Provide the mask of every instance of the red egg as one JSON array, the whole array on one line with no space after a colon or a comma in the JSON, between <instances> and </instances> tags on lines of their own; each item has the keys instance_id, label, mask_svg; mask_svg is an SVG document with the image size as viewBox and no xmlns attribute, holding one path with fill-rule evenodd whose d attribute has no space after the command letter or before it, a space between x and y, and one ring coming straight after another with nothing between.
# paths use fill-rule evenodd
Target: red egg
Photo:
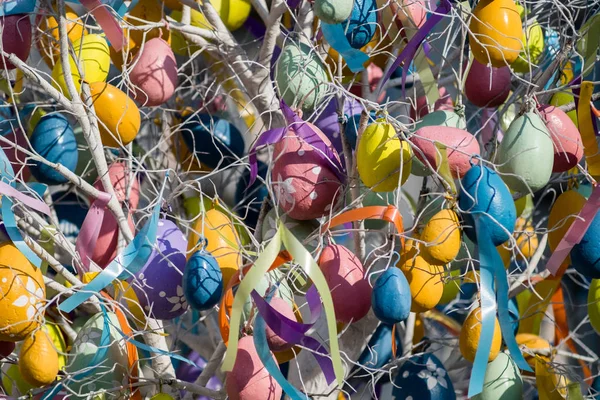
<instances>
[{"instance_id":1,"label":"red egg","mask_svg":"<svg viewBox=\"0 0 600 400\"><path fill-rule=\"evenodd\" d=\"M13 168L15 175L19 176L19 172L21 173L20 177L23 181L27 181L31 175L31 173L26 161L27 155L13 146L6 143L2 143L1 146ZM29 147L28 141L23 133L20 129L17 129L5 135L4 137L14 143L24 148L28 149Z\"/></svg>"},{"instance_id":2,"label":"red egg","mask_svg":"<svg viewBox=\"0 0 600 400\"><path fill-rule=\"evenodd\" d=\"M107 209L105 212L104 217L98 238L96 242L92 256L92 260L102 268L104 268L116 257L117 253L119 228L116 220L112 213ZM128 215L128 223L132 233L136 229L130 212Z\"/></svg>"},{"instance_id":3,"label":"red egg","mask_svg":"<svg viewBox=\"0 0 600 400\"><path fill-rule=\"evenodd\" d=\"M330 289L337 321L344 323L355 322L367 315L371 306L371 295L372 289L369 283L362 264L358 258L347 248L341 245L329 245L323 250L319 259L319 265L324 275Z\"/></svg>"},{"instance_id":4,"label":"red egg","mask_svg":"<svg viewBox=\"0 0 600 400\"><path fill-rule=\"evenodd\" d=\"M133 182L131 182L132 176L126 164L122 162L115 162L109 166L108 171L112 183L119 202L122 202L126 199L127 191L130 181L132 186L129 199L129 206L130 210L134 210L137 208L139 201L139 183L133 174ZM104 191L101 181L100 176L94 184L97 189Z\"/></svg>"},{"instance_id":5,"label":"red egg","mask_svg":"<svg viewBox=\"0 0 600 400\"><path fill-rule=\"evenodd\" d=\"M457 128L441 126L426 126L417 130L409 140L415 145L414 153L418 158L422 162L428 161L430 165L437 169L437 163L438 151L435 142L439 142L447 147L448 164L454 178L462 178L471 167L470 163L473 156L480 155L480 147L476 138L468 132Z\"/></svg>"},{"instance_id":6,"label":"red egg","mask_svg":"<svg viewBox=\"0 0 600 400\"><path fill-rule=\"evenodd\" d=\"M164 103L172 97L177 85L177 65L175 57L168 43L160 38L153 38L145 43L142 52L137 55L133 63L134 67L129 75L132 83L137 87L135 90L135 100L146 106L157 106Z\"/></svg>"},{"instance_id":7,"label":"red egg","mask_svg":"<svg viewBox=\"0 0 600 400\"><path fill-rule=\"evenodd\" d=\"M293 345L288 343L280 337L267 325L266 328L267 340L269 347L272 351L283 351L289 349L293 347ZM297 321L296 317L290 305L286 301L279 297L273 297L270 304L274 309L284 316L293 321Z\"/></svg>"},{"instance_id":8,"label":"red egg","mask_svg":"<svg viewBox=\"0 0 600 400\"><path fill-rule=\"evenodd\" d=\"M410 114L411 118L416 121L422 118L429 113L428 105L426 96L419 96L416 101L416 107L411 107ZM434 107L434 111L442 110L453 111L454 109L453 102L451 97L444 87L438 89L440 98L435 102Z\"/></svg>"},{"instance_id":9,"label":"red egg","mask_svg":"<svg viewBox=\"0 0 600 400\"><path fill-rule=\"evenodd\" d=\"M554 162L552 172L564 172L576 166L581 160L583 156L583 146L580 133L575 125L566 113L559 108L551 105L541 105L539 109L545 124L551 134L554 148Z\"/></svg>"},{"instance_id":10,"label":"red egg","mask_svg":"<svg viewBox=\"0 0 600 400\"><path fill-rule=\"evenodd\" d=\"M2 28L2 44L3 50L7 53L13 53L22 61L26 61L29 55L31 47L32 32L32 28L29 16L28 14L13 14L15 15L3 16L0 20L0 25ZM2 57L2 63L0 66L1 70L5 68L9 70L16 68L14 65Z\"/></svg>"},{"instance_id":11,"label":"red egg","mask_svg":"<svg viewBox=\"0 0 600 400\"><path fill-rule=\"evenodd\" d=\"M496 107L504 103L508 97L510 92L511 72L508 66L497 68L481 64L477 60L474 60L465 82L465 96L475 105L479 107Z\"/></svg>"}]
</instances>

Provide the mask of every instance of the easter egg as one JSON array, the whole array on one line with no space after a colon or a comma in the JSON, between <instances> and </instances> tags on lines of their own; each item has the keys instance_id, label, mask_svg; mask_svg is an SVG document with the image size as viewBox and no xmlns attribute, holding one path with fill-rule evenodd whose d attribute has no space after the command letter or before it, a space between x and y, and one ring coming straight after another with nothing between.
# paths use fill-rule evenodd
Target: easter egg
<instances>
[{"instance_id":1,"label":"easter egg","mask_svg":"<svg viewBox=\"0 0 600 400\"><path fill-rule=\"evenodd\" d=\"M565 235L586 201L585 197L575 190L568 190L559 195L551 209L548 218L548 245L551 251L554 251L558 246L560 242ZM570 256L567 256L565 261L569 266L570 262Z\"/></svg>"},{"instance_id":2,"label":"easter egg","mask_svg":"<svg viewBox=\"0 0 600 400\"><path fill-rule=\"evenodd\" d=\"M119 229L118 223L114 216L111 212L105 212L100 231L93 250L91 258L96 264L102 268L105 268L117 255ZM127 213L128 225L133 233L135 230L135 225L132 216L132 212Z\"/></svg>"},{"instance_id":3,"label":"easter egg","mask_svg":"<svg viewBox=\"0 0 600 400\"><path fill-rule=\"evenodd\" d=\"M518 368L507 353L501 352L493 361L488 364L485 374L483 391L479 394L473 397L473 400L487 400L510 399L519 399L523 398L523 381Z\"/></svg>"},{"instance_id":4,"label":"easter egg","mask_svg":"<svg viewBox=\"0 0 600 400\"><path fill-rule=\"evenodd\" d=\"M274 162L271 177L273 190L277 203L281 209L294 219L303 220L318 218L328 214L342 196L341 183L333 171L335 167L321 157L321 153L309 144L320 140L334 152L334 157L339 158L335 152L331 143L315 125L309 124L313 131L311 135L304 138L299 137L293 130L289 130L281 141L277 142L273 151Z\"/></svg>"},{"instance_id":5,"label":"easter egg","mask_svg":"<svg viewBox=\"0 0 600 400\"><path fill-rule=\"evenodd\" d=\"M248 183L250 180L250 170L246 169L237 184L235 194L235 202L237 205L235 211L244 218L245 223L250 227L255 228L263 202L269 195L268 189L264 182L259 179L259 177L266 181L266 177L268 168L267 165L259 161L257 164L258 176L253 184L249 186Z\"/></svg>"},{"instance_id":6,"label":"easter egg","mask_svg":"<svg viewBox=\"0 0 600 400\"><path fill-rule=\"evenodd\" d=\"M473 15L470 21L469 30L470 46L475 59L485 66L490 62L494 68L502 67L513 63L518 57L522 47L521 38L523 33L520 15L513 0L484 0L478 2L473 11Z\"/></svg>"},{"instance_id":7,"label":"easter egg","mask_svg":"<svg viewBox=\"0 0 600 400\"><path fill-rule=\"evenodd\" d=\"M245 336L240 339L238 345L237 356L232 371L227 373L226 386L227 394L231 400L279 400L282 395L282 389L276 381L267 371L259 357L252 336ZM275 362L275 357L272 356Z\"/></svg>"},{"instance_id":8,"label":"easter egg","mask_svg":"<svg viewBox=\"0 0 600 400\"><path fill-rule=\"evenodd\" d=\"M410 398L410 399L447 400L456 400L456 396L452 382L445 367L435 355L430 353L425 353L410 358L400 367L394 380L392 395L394 399L398 400Z\"/></svg>"},{"instance_id":9,"label":"easter egg","mask_svg":"<svg viewBox=\"0 0 600 400\"><path fill-rule=\"evenodd\" d=\"M474 165L462 179L459 197L459 204L464 222L463 227L470 240L477 244L475 229L475 222L472 215L476 214L480 216L481 229L486 229L496 247L508 240L515 227L516 219L516 209L510 192L500 177L492 170L486 166Z\"/></svg>"},{"instance_id":10,"label":"easter egg","mask_svg":"<svg viewBox=\"0 0 600 400\"><path fill-rule=\"evenodd\" d=\"M128 199L129 208L133 210L137 208L139 201L140 184L134 173L129 168L125 162L113 162L108 169L108 173L111 182L114 188L117 199L121 203ZM103 190L103 186L99 177L94 183L94 187L99 190Z\"/></svg>"},{"instance_id":11,"label":"easter egg","mask_svg":"<svg viewBox=\"0 0 600 400\"><path fill-rule=\"evenodd\" d=\"M14 351L16 346L14 342L4 341L0 341L0 360L7 357Z\"/></svg>"},{"instance_id":12,"label":"easter egg","mask_svg":"<svg viewBox=\"0 0 600 400\"><path fill-rule=\"evenodd\" d=\"M163 9L160 0L139 0L133 7L128 10L125 20L134 27L147 25L154 22L160 22L163 18ZM160 26L149 29L148 28L140 29L128 29L124 32L126 38L128 35L135 44L135 48L140 49L143 43L144 48L147 46L149 41L155 38L162 38L165 42L170 42L170 30L164 26Z\"/></svg>"},{"instance_id":13,"label":"easter egg","mask_svg":"<svg viewBox=\"0 0 600 400\"><path fill-rule=\"evenodd\" d=\"M518 58L511 64L512 69L523 74L528 73L531 69L535 70L535 67L540 60L544 51L544 32L540 24L535 22L527 27L527 35L524 31L521 38L522 46L523 46Z\"/></svg>"},{"instance_id":14,"label":"easter egg","mask_svg":"<svg viewBox=\"0 0 600 400\"><path fill-rule=\"evenodd\" d=\"M383 122L377 122L368 126L363 133L357 146L356 155L358 173L364 185L376 192L388 192L395 189L407 180L411 170L412 151L408 143L399 139L395 130L391 124Z\"/></svg>"},{"instance_id":15,"label":"easter egg","mask_svg":"<svg viewBox=\"0 0 600 400\"><path fill-rule=\"evenodd\" d=\"M415 105L410 108L410 118L413 120L417 120L425 117L430 111L427 97L424 95L422 96L418 96L415 102ZM447 111L451 111L454 109L452 97L444 87L440 87L438 90L439 94L439 98L435 102L433 106L433 111L439 111L443 110Z\"/></svg>"},{"instance_id":16,"label":"easter egg","mask_svg":"<svg viewBox=\"0 0 600 400\"><path fill-rule=\"evenodd\" d=\"M78 154L77 145L74 133L67 119L62 114L55 113L46 115L40 119L33 132L30 139L30 143L33 150L50 162L62 165L72 172L74 172L78 161ZM32 165L30 169L34 177L40 182L52 185L60 184L68 182L68 179L53 168L40 162L33 160Z\"/></svg>"},{"instance_id":17,"label":"easter egg","mask_svg":"<svg viewBox=\"0 0 600 400\"><path fill-rule=\"evenodd\" d=\"M72 77L77 93L81 93L81 85L80 80L83 79L90 84L90 88L93 96L94 90L92 84L97 83L105 82L108 76L110 65L110 57L109 48L105 38L97 34L88 34L73 43L74 52L79 58L79 62L84 77L80 77L75 60L69 54L69 61ZM65 77L65 72L61 61L58 59L52 71L53 86L60 91L67 97L70 98L70 94L67 87Z\"/></svg>"},{"instance_id":18,"label":"easter egg","mask_svg":"<svg viewBox=\"0 0 600 400\"><path fill-rule=\"evenodd\" d=\"M546 340L536 335L528 333L518 333L515 337L517 343L520 347L522 346L528 349L534 349L538 350L551 349L550 343ZM530 354L526 351L522 351L523 355L528 364L535 370L535 363L536 357ZM538 355L543 360L548 361L551 359L547 356L543 355Z\"/></svg>"},{"instance_id":19,"label":"easter egg","mask_svg":"<svg viewBox=\"0 0 600 400\"><path fill-rule=\"evenodd\" d=\"M356 363L360 366L377 369L382 367L392 359L392 348L391 344L392 340L392 327L382 322L376 329L371 337L367 346L363 351ZM399 340L397 344L402 344ZM397 333L395 337L399 337Z\"/></svg>"},{"instance_id":20,"label":"easter egg","mask_svg":"<svg viewBox=\"0 0 600 400\"><path fill-rule=\"evenodd\" d=\"M187 253L189 257L200 248L203 242L205 242L205 251L215 258L222 273L223 277L223 286L226 287L229 281L234 274L240 267L242 263L242 259L239 250L239 239L232 222L226 215L215 209L211 209L204 214L199 216L195 222L189 236Z\"/></svg>"},{"instance_id":21,"label":"easter egg","mask_svg":"<svg viewBox=\"0 0 600 400\"><path fill-rule=\"evenodd\" d=\"M386 324L395 324L407 319L410 313L411 305L410 288L407 279L399 269L394 267L389 267L377 280L373 288L371 300L373 311L377 318Z\"/></svg>"},{"instance_id":22,"label":"easter egg","mask_svg":"<svg viewBox=\"0 0 600 400\"><path fill-rule=\"evenodd\" d=\"M49 14L45 16L38 14L35 19L40 32L36 41L37 47L48 67L52 68L60 57L59 35L58 22L53 14ZM69 40L74 43L88 33L78 15L67 5L65 5L65 17L67 25L67 35Z\"/></svg>"},{"instance_id":23,"label":"easter egg","mask_svg":"<svg viewBox=\"0 0 600 400\"><path fill-rule=\"evenodd\" d=\"M227 120L207 114L191 115L180 127L181 132L188 149L192 150L201 162L211 169L226 166L236 161L244 155L244 141L242 136L238 129Z\"/></svg>"},{"instance_id":24,"label":"easter egg","mask_svg":"<svg viewBox=\"0 0 600 400\"><path fill-rule=\"evenodd\" d=\"M538 108L547 129L551 136L554 148L554 159L552 172L565 172L574 167L580 162L583 156L583 146L580 134L576 126L572 121L567 114L563 112L560 108L549 105L545 105Z\"/></svg>"},{"instance_id":25,"label":"easter egg","mask_svg":"<svg viewBox=\"0 0 600 400\"><path fill-rule=\"evenodd\" d=\"M283 100L291 107L296 106L301 107L303 111L308 112L314 109L321 101L328 88L326 84L328 77L324 66L310 45L302 42L296 42L289 40L282 50L276 65L275 79L277 84L278 91Z\"/></svg>"},{"instance_id":26,"label":"easter egg","mask_svg":"<svg viewBox=\"0 0 600 400\"><path fill-rule=\"evenodd\" d=\"M504 66L499 68L495 68L474 60L467 75L465 83L465 95L470 102L479 107L496 107L504 103L508 97L510 92L511 72L509 66Z\"/></svg>"},{"instance_id":27,"label":"easter egg","mask_svg":"<svg viewBox=\"0 0 600 400\"><path fill-rule=\"evenodd\" d=\"M67 357L66 358L67 351L67 343L63 334L57 324L48 319L47 320L43 329L47 332L48 336L52 342L52 344L58 355L58 365L60 371L66 365Z\"/></svg>"},{"instance_id":28,"label":"easter egg","mask_svg":"<svg viewBox=\"0 0 600 400\"><path fill-rule=\"evenodd\" d=\"M400 270L404 273L409 285L412 299L411 308L411 312L424 312L433 308L438 304L442 296L444 288L443 277L443 266L432 265L419 255L416 255L400 262Z\"/></svg>"},{"instance_id":29,"label":"easter egg","mask_svg":"<svg viewBox=\"0 0 600 400\"><path fill-rule=\"evenodd\" d=\"M313 5L313 10L315 14L319 19L328 24L337 24L343 22L349 18L353 10L354 1L342 0L316 0Z\"/></svg>"},{"instance_id":30,"label":"easter egg","mask_svg":"<svg viewBox=\"0 0 600 400\"><path fill-rule=\"evenodd\" d=\"M461 241L460 223L457 215L452 209L444 209L435 214L426 224L420 236L421 240L426 244L422 248L424 255L427 256L429 261L435 264L447 264L457 256L460 249Z\"/></svg>"},{"instance_id":31,"label":"easter egg","mask_svg":"<svg viewBox=\"0 0 600 400\"><path fill-rule=\"evenodd\" d=\"M132 83L136 86L135 91L135 100L146 106L157 106L166 102L171 98L177 85L177 64L173 53L167 42L160 38L154 38L145 43L143 49L136 57L134 61L134 68L128 73Z\"/></svg>"},{"instance_id":32,"label":"easter egg","mask_svg":"<svg viewBox=\"0 0 600 400\"><path fill-rule=\"evenodd\" d=\"M449 168L454 178L462 178L471 167L471 160L480 154L480 148L476 138L465 130L451 127L439 126L426 126L417 130L410 139L417 149L414 151L417 158L425 165L430 165L437 170L438 166L439 152L435 144L437 142L446 146L446 150Z\"/></svg>"},{"instance_id":33,"label":"easter egg","mask_svg":"<svg viewBox=\"0 0 600 400\"><path fill-rule=\"evenodd\" d=\"M415 127L415 131L423 127L428 126L440 126L451 127L461 129L466 129L466 122L464 116L460 116L460 115L453 111L445 110L436 110L436 111L426 114L423 118L416 122Z\"/></svg>"},{"instance_id":34,"label":"easter egg","mask_svg":"<svg viewBox=\"0 0 600 400\"><path fill-rule=\"evenodd\" d=\"M391 1L383 0L377 0L378 7L381 11L382 28L392 42L402 40L405 36L412 37L416 30L424 24L426 20L428 5L426 1L417 1L395 0Z\"/></svg>"},{"instance_id":35,"label":"easter egg","mask_svg":"<svg viewBox=\"0 0 600 400\"><path fill-rule=\"evenodd\" d=\"M252 9L252 3L248 0L216 0L211 3L221 18L226 27L231 31L234 31L240 28L246 21Z\"/></svg>"},{"instance_id":36,"label":"easter egg","mask_svg":"<svg viewBox=\"0 0 600 400\"><path fill-rule=\"evenodd\" d=\"M267 343L272 351L282 351L290 349L294 346L290 344L280 337L267 325L266 328ZM297 321L296 317L292 308L289 303L285 300L279 297L273 297L269 303L275 310L285 317L293 321Z\"/></svg>"},{"instance_id":37,"label":"easter egg","mask_svg":"<svg viewBox=\"0 0 600 400\"><path fill-rule=\"evenodd\" d=\"M588 229L579 243L575 244L570 253L572 267L587 278L596 279L600 278L600 213L597 213Z\"/></svg>"},{"instance_id":38,"label":"easter egg","mask_svg":"<svg viewBox=\"0 0 600 400\"><path fill-rule=\"evenodd\" d=\"M189 259L186 265L183 277L183 292L186 300L192 308L201 311L207 310L212 308L219 302L223 288L223 275L214 257L209 253L200 249L194 253Z\"/></svg>"},{"instance_id":39,"label":"easter egg","mask_svg":"<svg viewBox=\"0 0 600 400\"><path fill-rule=\"evenodd\" d=\"M377 26L377 5L375 0L355 0L352 9L352 11L348 19L348 25L344 24L347 40L353 48L359 49L368 44L374 36Z\"/></svg>"},{"instance_id":40,"label":"easter egg","mask_svg":"<svg viewBox=\"0 0 600 400\"><path fill-rule=\"evenodd\" d=\"M50 384L55 380L59 370L59 361L58 356L51 339L48 334L43 330L37 330L35 333L27 337L22 344L19 356L19 370L26 381L34 387L39 387Z\"/></svg>"},{"instance_id":41,"label":"easter egg","mask_svg":"<svg viewBox=\"0 0 600 400\"><path fill-rule=\"evenodd\" d=\"M0 340L14 342L21 341L30 335L39 325L44 313L43 308L46 296L45 287L40 269L33 266L23 254L10 242L0 243L0 291L1 295L0 300Z\"/></svg>"},{"instance_id":42,"label":"easter egg","mask_svg":"<svg viewBox=\"0 0 600 400\"><path fill-rule=\"evenodd\" d=\"M550 101L550 105L558 107L567 104L574 102L574 96L570 90L567 92L557 92L552 96ZM577 111L573 110L566 113L576 127L578 127Z\"/></svg>"},{"instance_id":43,"label":"easter egg","mask_svg":"<svg viewBox=\"0 0 600 400\"><path fill-rule=\"evenodd\" d=\"M590 323L596 332L600 332L600 281L597 279L593 279L591 282L588 294L588 314L590 319Z\"/></svg>"},{"instance_id":44,"label":"easter egg","mask_svg":"<svg viewBox=\"0 0 600 400\"><path fill-rule=\"evenodd\" d=\"M2 43L3 51L9 54L13 54L23 62L27 60L31 49L32 29L30 19L28 14L14 14L12 15L4 15L0 21L0 26L2 29ZM9 70L17 68L5 58L1 56L2 60L1 68Z\"/></svg>"},{"instance_id":45,"label":"easter egg","mask_svg":"<svg viewBox=\"0 0 600 400\"><path fill-rule=\"evenodd\" d=\"M460 351L464 358L473 363L478 348L482 327L481 308L479 307L472 310L464 321L459 338L459 345ZM498 356L502 341L502 337L499 323L496 317L494 315L494 332L492 340L492 344L489 355L488 361L491 362Z\"/></svg>"},{"instance_id":46,"label":"easter egg","mask_svg":"<svg viewBox=\"0 0 600 400\"><path fill-rule=\"evenodd\" d=\"M442 296L438 304L443 305L447 304L456 298L460 291L460 269L454 269L444 276L444 288Z\"/></svg>"},{"instance_id":47,"label":"easter egg","mask_svg":"<svg viewBox=\"0 0 600 400\"><path fill-rule=\"evenodd\" d=\"M196 52L201 47L189 44L183 36L181 32L177 31L173 31L171 34L171 47L174 53L180 56L188 56ZM210 29L210 26L201 12L191 8L190 23L191 25L198 28ZM172 11L171 16L175 21L181 22L182 18L182 11Z\"/></svg>"},{"instance_id":48,"label":"easter egg","mask_svg":"<svg viewBox=\"0 0 600 400\"><path fill-rule=\"evenodd\" d=\"M320 256L318 264L324 275L330 289L337 321L344 323L355 322L363 318L368 312L371 306L371 298L372 290L367 278L364 268L358 257L345 247L341 245L330 245L324 248Z\"/></svg>"}]
</instances>

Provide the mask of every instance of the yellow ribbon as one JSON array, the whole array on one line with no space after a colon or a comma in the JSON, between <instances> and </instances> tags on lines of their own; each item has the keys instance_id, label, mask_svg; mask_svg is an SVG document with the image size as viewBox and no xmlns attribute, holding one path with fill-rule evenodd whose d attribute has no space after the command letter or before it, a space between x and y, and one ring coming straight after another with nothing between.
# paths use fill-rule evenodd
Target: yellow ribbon
<instances>
[{"instance_id":1,"label":"yellow ribbon","mask_svg":"<svg viewBox=\"0 0 600 400\"><path fill-rule=\"evenodd\" d=\"M590 104L594 88L592 82L588 81L584 81L581 85L580 92L580 97L577 111L579 128L584 148L584 152L586 159L589 174L597 181L600 176L600 156L592 118L596 116L592 116Z\"/></svg>"}]
</instances>

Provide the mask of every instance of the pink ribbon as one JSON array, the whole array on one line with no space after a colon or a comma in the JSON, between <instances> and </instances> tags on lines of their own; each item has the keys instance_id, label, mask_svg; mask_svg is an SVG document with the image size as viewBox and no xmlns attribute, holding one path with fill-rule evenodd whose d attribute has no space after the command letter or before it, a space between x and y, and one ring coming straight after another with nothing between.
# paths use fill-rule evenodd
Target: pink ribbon
<instances>
[{"instance_id":1,"label":"pink ribbon","mask_svg":"<svg viewBox=\"0 0 600 400\"><path fill-rule=\"evenodd\" d=\"M115 17L111 13L108 7L100 2L99 0L80 0L81 4L93 15L97 22L103 30L112 47L118 52L125 46L125 37L123 31Z\"/></svg>"},{"instance_id":2,"label":"pink ribbon","mask_svg":"<svg viewBox=\"0 0 600 400\"><path fill-rule=\"evenodd\" d=\"M83 272L88 272L92 253L99 235L102 225L106 208L111 196L104 192L100 192L98 198L94 201L89 210L82 225L76 241L76 252L80 255L83 265Z\"/></svg>"},{"instance_id":3,"label":"pink ribbon","mask_svg":"<svg viewBox=\"0 0 600 400\"><path fill-rule=\"evenodd\" d=\"M31 197L21 192L7 183L0 181L0 194L8 196L17 199L30 208L49 216L51 215L48 205L40 200Z\"/></svg>"}]
</instances>

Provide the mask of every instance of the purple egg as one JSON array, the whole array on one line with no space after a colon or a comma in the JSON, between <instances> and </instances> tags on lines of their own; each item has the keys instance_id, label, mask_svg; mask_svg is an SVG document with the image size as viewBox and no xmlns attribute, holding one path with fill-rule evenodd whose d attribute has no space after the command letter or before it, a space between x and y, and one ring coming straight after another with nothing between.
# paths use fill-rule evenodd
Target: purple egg
<instances>
[{"instance_id":1,"label":"purple egg","mask_svg":"<svg viewBox=\"0 0 600 400\"><path fill-rule=\"evenodd\" d=\"M195 382L205 367L206 365L206 360L197 353L193 351L186 357L191 361L194 362L197 366L182 362L177 369L176 374L177 379L183 380L189 382ZM212 376L205 387L212 390L220 390L222 387L222 383L216 376ZM195 395L194 400L210 400L210 398L205 396ZM182 398L186 395L186 391L182 390L180 394Z\"/></svg>"},{"instance_id":2,"label":"purple egg","mask_svg":"<svg viewBox=\"0 0 600 400\"><path fill-rule=\"evenodd\" d=\"M16 14L12 15L6 15L0 20L0 24L2 27L2 45L5 52L10 54L13 53L22 61L26 61L30 53L32 36L32 28L29 15L27 14ZM11 63L2 57L2 61L0 64L0 68L10 70L17 68Z\"/></svg>"},{"instance_id":3,"label":"purple egg","mask_svg":"<svg viewBox=\"0 0 600 400\"><path fill-rule=\"evenodd\" d=\"M170 320L183 314L188 308L183 291L182 279L186 261L187 239L181 231L173 222L164 219L159 221L157 235L158 250L154 249L148 261L144 266L135 276L135 280L132 284L139 302L145 313L150 313L154 318L166 320Z\"/></svg>"},{"instance_id":4,"label":"purple egg","mask_svg":"<svg viewBox=\"0 0 600 400\"><path fill-rule=\"evenodd\" d=\"M340 134L337 110L337 99L333 98L314 123L331 141L338 153L342 154L343 152L342 144ZM344 104L344 114L349 118L357 114L359 114L363 111L363 107L358 101L353 98L347 98Z\"/></svg>"},{"instance_id":5,"label":"purple egg","mask_svg":"<svg viewBox=\"0 0 600 400\"><path fill-rule=\"evenodd\" d=\"M496 68L482 64L474 60L466 79L465 86L465 94L471 103L479 107L496 107L504 103L510 92L511 72L509 67Z\"/></svg>"}]
</instances>

